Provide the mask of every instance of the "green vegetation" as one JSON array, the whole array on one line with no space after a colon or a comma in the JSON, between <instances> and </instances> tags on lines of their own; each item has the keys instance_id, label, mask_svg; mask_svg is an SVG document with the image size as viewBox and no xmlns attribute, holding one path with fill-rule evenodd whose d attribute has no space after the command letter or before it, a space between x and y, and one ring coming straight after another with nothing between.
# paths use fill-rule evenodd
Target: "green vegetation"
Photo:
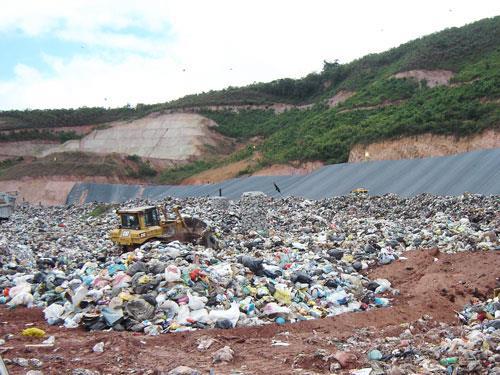
<instances>
[{"instance_id":1,"label":"green vegetation","mask_svg":"<svg viewBox=\"0 0 500 375\"><path fill-rule=\"evenodd\" d=\"M134 165L133 167L129 166L126 167L126 173L128 177L142 179L148 179L157 175L157 171L153 168L148 160L146 162L142 160L140 156L133 154L126 157L127 160L131 161Z\"/></svg>"},{"instance_id":2,"label":"green vegetation","mask_svg":"<svg viewBox=\"0 0 500 375\"><path fill-rule=\"evenodd\" d=\"M98 204L88 215L88 217L98 217L103 215L104 213L108 212L112 205L106 204Z\"/></svg>"},{"instance_id":3,"label":"green vegetation","mask_svg":"<svg viewBox=\"0 0 500 375\"><path fill-rule=\"evenodd\" d=\"M17 157L17 158L1 160L0 163L0 176L7 170L17 164L23 161L24 160L23 157Z\"/></svg>"},{"instance_id":4,"label":"green vegetation","mask_svg":"<svg viewBox=\"0 0 500 375\"><path fill-rule=\"evenodd\" d=\"M159 177L159 182L167 184L178 184L183 180L187 178L196 174L215 167L219 166L217 161L211 161L199 160L172 169L168 169L162 172Z\"/></svg>"},{"instance_id":5,"label":"green vegetation","mask_svg":"<svg viewBox=\"0 0 500 375\"><path fill-rule=\"evenodd\" d=\"M376 81L360 90L353 96L345 101L342 105L345 108L352 108L366 106L373 106L389 102L394 102L410 98L420 90L426 88L426 85L418 82L412 79L402 79L390 78Z\"/></svg>"},{"instance_id":6,"label":"green vegetation","mask_svg":"<svg viewBox=\"0 0 500 375\"><path fill-rule=\"evenodd\" d=\"M217 129L219 132L227 136L235 138L245 139L256 136L265 136L270 134L270 130L264 127L264 124L275 116L274 111L270 110L242 110L238 112L230 111L204 111L200 113L214 120L219 125Z\"/></svg>"},{"instance_id":7,"label":"green vegetation","mask_svg":"<svg viewBox=\"0 0 500 375\"><path fill-rule=\"evenodd\" d=\"M74 131L52 131L33 129L24 129L19 131L12 131L0 133L0 142L28 141L31 140L43 140L56 141L62 143L72 139L79 139L83 136L78 134Z\"/></svg>"},{"instance_id":8,"label":"green vegetation","mask_svg":"<svg viewBox=\"0 0 500 375\"><path fill-rule=\"evenodd\" d=\"M224 158L214 158L207 160L199 160L161 172L158 178L158 183L169 184L177 184L185 179L194 175L213 168L221 167L225 165L243 160L252 157L255 148L251 145L248 146L239 150Z\"/></svg>"}]
</instances>

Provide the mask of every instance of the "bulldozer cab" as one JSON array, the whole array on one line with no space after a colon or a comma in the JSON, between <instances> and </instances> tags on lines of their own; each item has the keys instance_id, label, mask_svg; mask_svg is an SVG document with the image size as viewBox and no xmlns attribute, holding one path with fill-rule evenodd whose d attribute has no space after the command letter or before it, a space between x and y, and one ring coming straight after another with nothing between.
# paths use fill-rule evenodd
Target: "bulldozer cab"
<instances>
[{"instance_id":1,"label":"bulldozer cab","mask_svg":"<svg viewBox=\"0 0 500 375\"><path fill-rule=\"evenodd\" d=\"M157 207L151 206L145 207L140 207L132 209L126 209L117 211L120 217L121 228L126 229L133 229L138 230L153 226L160 226L160 216Z\"/></svg>"}]
</instances>

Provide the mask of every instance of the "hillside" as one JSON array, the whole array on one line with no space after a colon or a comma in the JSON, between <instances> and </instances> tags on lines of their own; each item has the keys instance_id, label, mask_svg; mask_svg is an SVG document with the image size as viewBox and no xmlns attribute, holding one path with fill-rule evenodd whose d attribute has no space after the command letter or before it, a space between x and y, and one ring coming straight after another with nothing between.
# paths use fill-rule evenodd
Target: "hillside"
<instances>
[{"instance_id":1,"label":"hillside","mask_svg":"<svg viewBox=\"0 0 500 375\"><path fill-rule=\"evenodd\" d=\"M250 173L270 165L314 161L329 163L347 162L352 148L360 149L369 144L411 136L432 135L458 139L481 133L488 129L496 134L500 127L500 16L475 22L460 28L451 28L407 43L379 54L372 54L346 64L325 61L322 71L297 80L285 79L187 96L167 103L110 109L90 108L59 110L12 111L0 112L0 142L61 143L70 139L81 139L54 149L60 151L76 149L70 144L86 144L85 138L100 128L105 132L112 121L124 122L158 116L158 113L196 112L214 122L213 130L228 142L236 142L241 150L227 157L227 149L219 153L220 143L209 141L209 153L193 153L181 159L187 164L161 172L155 181L163 183L176 183L201 172L243 160L242 170L234 171L235 175ZM127 153L139 153L134 149L110 147L110 152ZM82 151L96 152L91 146ZM500 147L495 141L487 147Z\"/></svg>"}]
</instances>

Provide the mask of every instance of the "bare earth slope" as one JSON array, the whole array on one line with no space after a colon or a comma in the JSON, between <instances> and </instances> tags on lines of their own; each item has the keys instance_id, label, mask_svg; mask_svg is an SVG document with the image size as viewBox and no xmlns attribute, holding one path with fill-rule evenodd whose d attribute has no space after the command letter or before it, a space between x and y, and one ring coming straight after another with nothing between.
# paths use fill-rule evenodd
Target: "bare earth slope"
<instances>
[{"instance_id":1,"label":"bare earth slope","mask_svg":"<svg viewBox=\"0 0 500 375\"><path fill-rule=\"evenodd\" d=\"M390 160L409 159L429 157L444 156L484 149L500 148L500 131L494 130L488 130L481 133L466 137L458 137L427 134L411 137L405 137L373 143L367 145L361 144L356 145L351 149L349 157L349 162L358 162L370 160Z\"/></svg>"},{"instance_id":2,"label":"bare earth slope","mask_svg":"<svg viewBox=\"0 0 500 375\"><path fill-rule=\"evenodd\" d=\"M126 154L130 155L135 154L142 157L156 159L165 159L175 161L184 161L202 154L205 145L216 147L225 138L211 129L218 125L213 121L198 114L186 113L164 114L155 113L143 118L131 121L109 123L109 127L99 130L95 130L80 140L69 141L62 145L44 152L43 155L67 151L79 151L96 153L100 154L111 153Z\"/></svg>"}]
</instances>

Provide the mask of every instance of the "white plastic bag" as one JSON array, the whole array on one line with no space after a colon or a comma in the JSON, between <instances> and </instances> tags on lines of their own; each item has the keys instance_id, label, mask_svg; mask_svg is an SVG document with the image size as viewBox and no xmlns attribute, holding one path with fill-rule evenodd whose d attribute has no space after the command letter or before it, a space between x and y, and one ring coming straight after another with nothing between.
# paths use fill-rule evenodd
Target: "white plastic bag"
<instances>
[{"instance_id":1,"label":"white plastic bag","mask_svg":"<svg viewBox=\"0 0 500 375\"><path fill-rule=\"evenodd\" d=\"M181 273L180 269L177 266L173 265L169 265L171 266L167 266L165 270L165 280L168 282L173 282L180 281L181 279Z\"/></svg>"},{"instance_id":2,"label":"white plastic bag","mask_svg":"<svg viewBox=\"0 0 500 375\"><path fill-rule=\"evenodd\" d=\"M215 322L219 320L229 320L234 328L240 316L239 305L239 303L235 302L233 302L230 309L226 310L211 310L209 314L209 317L212 322Z\"/></svg>"},{"instance_id":3,"label":"white plastic bag","mask_svg":"<svg viewBox=\"0 0 500 375\"><path fill-rule=\"evenodd\" d=\"M290 313L290 309L287 307L283 306L279 306L278 304L274 302L270 302L264 306L263 313L266 315L281 314L285 314L285 315Z\"/></svg>"},{"instance_id":4,"label":"white plastic bag","mask_svg":"<svg viewBox=\"0 0 500 375\"><path fill-rule=\"evenodd\" d=\"M188 290L187 294L189 301L188 305L191 310L199 310L204 308L208 300L206 297L200 297L192 295Z\"/></svg>"},{"instance_id":5,"label":"white plastic bag","mask_svg":"<svg viewBox=\"0 0 500 375\"><path fill-rule=\"evenodd\" d=\"M43 311L45 316L45 320L47 320L48 324L51 325L55 324L56 321L60 319L64 312L64 307L61 305L54 303L46 307Z\"/></svg>"}]
</instances>

